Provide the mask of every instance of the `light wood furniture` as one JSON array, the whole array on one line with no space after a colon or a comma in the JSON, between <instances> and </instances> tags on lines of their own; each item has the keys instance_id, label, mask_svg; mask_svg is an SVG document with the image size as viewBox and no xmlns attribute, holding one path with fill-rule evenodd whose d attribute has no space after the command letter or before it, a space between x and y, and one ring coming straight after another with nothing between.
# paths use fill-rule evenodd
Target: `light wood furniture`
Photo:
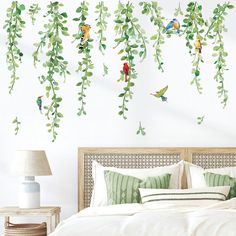
<instances>
[{"instance_id":1,"label":"light wood furniture","mask_svg":"<svg viewBox=\"0 0 236 236\"><path fill-rule=\"evenodd\" d=\"M21 209L17 207L6 207L0 208L0 216L6 217L5 218L5 223L8 222L10 222L10 217L14 217L25 216L27 217L34 216L46 217L47 221L47 232L48 234L52 232L58 224L60 221L60 216L61 208L59 207L54 207L50 206L48 207L41 207L37 209ZM54 222L54 226L53 228L53 224ZM53 219L54 217L54 221Z\"/></svg>"},{"instance_id":2,"label":"light wood furniture","mask_svg":"<svg viewBox=\"0 0 236 236\"><path fill-rule=\"evenodd\" d=\"M92 161L96 160L104 166L113 166L121 168L149 168L157 166L161 166L174 164L181 160L185 160L191 162L204 168L212 168L230 166L236 166L236 148L228 147L221 148L213 147L210 148L206 147L180 147L174 148L170 147L154 148L148 148L79 148L78 151L78 210L81 210L89 205L93 187L92 170ZM184 174L183 183L186 183L186 179Z\"/></svg>"}]
</instances>

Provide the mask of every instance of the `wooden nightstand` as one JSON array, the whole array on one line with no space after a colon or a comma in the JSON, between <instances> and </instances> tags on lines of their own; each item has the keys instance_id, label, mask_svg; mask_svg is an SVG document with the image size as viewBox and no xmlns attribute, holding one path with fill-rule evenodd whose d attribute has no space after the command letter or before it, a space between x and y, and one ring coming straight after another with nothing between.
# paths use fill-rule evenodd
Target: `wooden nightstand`
<instances>
[{"instance_id":1,"label":"wooden nightstand","mask_svg":"<svg viewBox=\"0 0 236 236\"><path fill-rule=\"evenodd\" d=\"M26 216L42 216L47 218L47 232L48 234L52 232L58 224L60 221L60 216L61 208L59 207L54 207L48 206L50 207L41 207L37 209L21 209L17 207L6 207L0 208L0 216L4 216L5 218L5 222L9 222L10 221L10 217ZM53 217L55 218L54 223L54 228L53 225Z\"/></svg>"}]
</instances>

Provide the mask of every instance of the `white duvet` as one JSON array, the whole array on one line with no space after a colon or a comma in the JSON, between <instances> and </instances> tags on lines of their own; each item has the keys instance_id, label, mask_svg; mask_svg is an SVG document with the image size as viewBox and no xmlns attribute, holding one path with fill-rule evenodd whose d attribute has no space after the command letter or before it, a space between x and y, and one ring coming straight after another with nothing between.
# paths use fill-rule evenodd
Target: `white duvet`
<instances>
[{"instance_id":1,"label":"white duvet","mask_svg":"<svg viewBox=\"0 0 236 236\"><path fill-rule=\"evenodd\" d=\"M127 204L93 208L88 208L60 223L56 230L49 236L236 236L236 198L230 200L218 203L210 201L186 202L159 202L143 204Z\"/></svg>"}]
</instances>

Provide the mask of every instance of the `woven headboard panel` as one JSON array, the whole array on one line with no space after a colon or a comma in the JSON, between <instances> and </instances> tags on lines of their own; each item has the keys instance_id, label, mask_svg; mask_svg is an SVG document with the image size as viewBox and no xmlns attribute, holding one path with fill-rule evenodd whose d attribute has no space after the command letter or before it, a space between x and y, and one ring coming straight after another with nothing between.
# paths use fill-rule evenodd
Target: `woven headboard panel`
<instances>
[{"instance_id":1,"label":"woven headboard panel","mask_svg":"<svg viewBox=\"0 0 236 236\"><path fill-rule=\"evenodd\" d=\"M158 166L170 165L176 163L180 160L186 160L204 168L212 168L228 166L236 166L236 148L79 148L78 158L78 209L80 210L89 206L93 187L92 172L92 161L96 160L104 166L113 166L123 168L148 168ZM183 182L185 182L184 178Z\"/></svg>"},{"instance_id":2,"label":"woven headboard panel","mask_svg":"<svg viewBox=\"0 0 236 236\"><path fill-rule=\"evenodd\" d=\"M121 168L149 168L157 166L161 166L170 165L178 162L182 159L184 159L184 153L185 149L181 148L79 148L79 193L79 210L89 206L93 187L92 170L92 161L95 160L104 166L113 166Z\"/></svg>"},{"instance_id":3,"label":"woven headboard panel","mask_svg":"<svg viewBox=\"0 0 236 236\"><path fill-rule=\"evenodd\" d=\"M236 166L236 148L192 148L188 149L188 160L194 164L200 166L204 168L212 168L229 167Z\"/></svg>"}]
</instances>

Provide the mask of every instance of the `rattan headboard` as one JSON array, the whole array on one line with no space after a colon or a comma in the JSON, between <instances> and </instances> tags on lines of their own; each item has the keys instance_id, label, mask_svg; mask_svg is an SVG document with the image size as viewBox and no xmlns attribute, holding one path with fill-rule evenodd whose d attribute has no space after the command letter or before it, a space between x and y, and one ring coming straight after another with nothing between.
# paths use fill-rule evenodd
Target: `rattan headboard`
<instances>
[{"instance_id":1,"label":"rattan headboard","mask_svg":"<svg viewBox=\"0 0 236 236\"><path fill-rule=\"evenodd\" d=\"M200 166L207 168L211 168L227 166L236 166L236 148L168 148L163 148L79 148L78 157L78 209L80 210L89 206L93 187L92 172L92 161L96 160L104 166L113 166L121 168L148 168L158 166L170 165L176 163L181 160L186 160Z\"/></svg>"}]
</instances>

